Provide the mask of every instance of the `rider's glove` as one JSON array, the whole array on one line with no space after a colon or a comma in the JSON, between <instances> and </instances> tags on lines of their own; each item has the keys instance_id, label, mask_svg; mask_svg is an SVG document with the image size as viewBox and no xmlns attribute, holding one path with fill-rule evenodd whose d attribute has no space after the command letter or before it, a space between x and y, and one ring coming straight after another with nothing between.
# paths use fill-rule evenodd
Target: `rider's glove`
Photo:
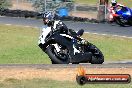
<instances>
[{"instance_id":1,"label":"rider's glove","mask_svg":"<svg viewBox=\"0 0 132 88\"><path fill-rule=\"evenodd\" d=\"M82 41L81 39L81 44L85 45L89 44L87 43L89 42L83 39Z\"/></svg>"}]
</instances>

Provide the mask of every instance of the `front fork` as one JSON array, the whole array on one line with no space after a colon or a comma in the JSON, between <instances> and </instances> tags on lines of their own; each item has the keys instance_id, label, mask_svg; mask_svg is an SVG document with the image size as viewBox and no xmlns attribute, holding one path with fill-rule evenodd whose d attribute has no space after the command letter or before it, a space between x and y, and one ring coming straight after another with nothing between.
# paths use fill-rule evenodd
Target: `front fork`
<instances>
[{"instance_id":1,"label":"front fork","mask_svg":"<svg viewBox=\"0 0 132 88\"><path fill-rule=\"evenodd\" d=\"M55 48L58 54L59 51L60 53L60 48L58 44L52 44Z\"/></svg>"}]
</instances>

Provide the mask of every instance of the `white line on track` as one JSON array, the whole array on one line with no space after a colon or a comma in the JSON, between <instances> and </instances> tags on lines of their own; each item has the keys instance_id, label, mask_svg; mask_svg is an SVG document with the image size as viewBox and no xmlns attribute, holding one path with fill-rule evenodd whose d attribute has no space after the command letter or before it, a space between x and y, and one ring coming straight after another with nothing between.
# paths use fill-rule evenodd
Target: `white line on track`
<instances>
[{"instance_id":1,"label":"white line on track","mask_svg":"<svg viewBox=\"0 0 132 88\"><path fill-rule=\"evenodd\" d=\"M7 25L13 25L11 24L4 24Z\"/></svg>"},{"instance_id":2,"label":"white line on track","mask_svg":"<svg viewBox=\"0 0 132 88\"><path fill-rule=\"evenodd\" d=\"M35 28L40 28L38 27L27 26L19 25L9 24L4 24L10 26L10 25L19 26L30 28L29 27Z\"/></svg>"},{"instance_id":3,"label":"white line on track","mask_svg":"<svg viewBox=\"0 0 132 88\"><path fill-rule=\"evenodd\" d=\"M117 37L128 38L132 39L132 37L123 36L117 35L104 34L96 33L88 32L84 32L87 33L99 35L103 35L106 36L111 35L109 36ZM24 27L31 27L33 26L22 26ZM7 25L12 25L14 24L4 24ZM16 26L21 26L23 25L14 25ZM34 28L38 28L40 27L32 27Z\"/></svg>"},{"instance_id":4,"label":"white line on track","mask_svg":"<svg viewBox=\"0 0 132 88\"><path fill-rule=\"evenodd\" d=\"M123 36L117 35L104 34L96 33L88 32L84 32L87 33L99 35L102 35L106 36L111 35L109 36L117 37L128 38L132 39L132 37Z\"/></svg>"}]
</instances>

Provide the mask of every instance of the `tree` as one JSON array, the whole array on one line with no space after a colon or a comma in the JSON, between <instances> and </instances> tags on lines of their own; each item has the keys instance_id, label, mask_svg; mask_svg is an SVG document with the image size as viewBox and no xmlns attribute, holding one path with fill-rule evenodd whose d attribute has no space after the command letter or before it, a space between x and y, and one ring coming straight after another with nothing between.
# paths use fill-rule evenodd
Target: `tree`
<instances>
[{"instance_id":1,"label":"tree","mask_svg":"<svg viewBox=\"0 0 132 88\"><path fill-rule=\"evenodd\" d=\"M45 11L45 0L35 0L33 3L33 7L38 11L40 12Z\"/></svg>"},{"instance_id":2,"label":"tree","mask_svg":"<svg viewBox=\"0 0 132 88\"><path fill-rule=\"evenodd\" d=\"M49 10L47 11L51 10L55 10L58 6L59 8L60 3L57 3L51 0L47 1L48 0L44 1L46 0L34 0L33 5L34 8L39 12L43 12ZM45 5L46 5L46 6L45 7Z\"/></svg>"},{"instance_id":3,"label":"tree","mask_svg":"<svg viewBox=\"0 0 132 88\"><path fill-rule=\"evenodd\" d=\"M41 13L41 12L48 11L55 11L59 8L62 7L66 7L71 9L73 6L73 2L69 2L69 3L62 2L62 0L34 0L33 2L33 6L37 11ZM64 0L67 1L68 1L68 0ZM72 0L69 0L70 1ZM45 7L45 5L46 5L46 6Z\"/></svg>"},{"instance_id":4,"label":"tree","mask_svg":"<svg viewBox=\"0 0 132 88\"><path fill-rule=\"evenodd\" d=\"M11 3L10 0L0 0L0 9L6 9L10 7L11 7Z\"/></svg>"}]
</instances>

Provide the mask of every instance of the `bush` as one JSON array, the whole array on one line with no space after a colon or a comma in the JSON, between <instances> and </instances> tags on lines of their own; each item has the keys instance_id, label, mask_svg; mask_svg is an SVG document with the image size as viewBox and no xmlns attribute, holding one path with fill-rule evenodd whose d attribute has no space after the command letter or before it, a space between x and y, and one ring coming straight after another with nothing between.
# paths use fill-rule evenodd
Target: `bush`
<instances>
[{"instance_id":1,"label":"bush","mask_svg":"<svg viewBox=\"0 0 132 88\"><path fill-rule=\"evenodd\" d=\"M45 0L34 0L33 4L33 8L34 6L35 8L38 12L42 12L45 11Z\"/></svg>"},{"instance_id":2,"label":"bush","mask_svg":"<svg viewBox=\"0 0 132 88\"><path fill-rule=\"evenodd\" d=\"M0 9L6 9L12 6L10 0L0 0Z\"/></svg>"},{"instance_id":3,"label":"bush","mask_svg":"<svg viewBox=\"0 0 132 88\"><path fill-rule=\"evenodd\" d=\"M33 1L33 6L36 9L36 11L41 13L45 12L45 9L46 11L54 11L57 10L57 8L60 8L60 7L67 7L69 11L72 10L74 6L74 2L72 1L71 0L69 2L65 2L66 3L62 2L62 0L53 0L53 1L48 1L48 0L46 1L46 4L45 4L45 0L35 0ZM46 6L45 6L46 5ZM45 8L46 7L46 8Z\"/></svg>"}]
</instances>

